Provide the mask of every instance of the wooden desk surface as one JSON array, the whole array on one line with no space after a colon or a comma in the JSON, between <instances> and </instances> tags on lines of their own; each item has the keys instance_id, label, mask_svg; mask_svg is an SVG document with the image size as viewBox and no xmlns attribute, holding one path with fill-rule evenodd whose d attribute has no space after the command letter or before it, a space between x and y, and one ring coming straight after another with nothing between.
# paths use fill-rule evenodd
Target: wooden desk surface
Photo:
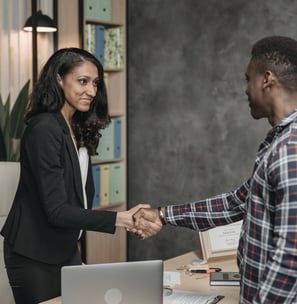
<instances>
[{"instance_id":1,"label":"wooden desk surface","mask_svg":"<svg viewBox=\"0 0 297 304\"><path fill-rule=\"evenodd\" d=\"M176 270L181 266L185 265L190 264L193 259L199 257L197 252L190 252L179 256L165 261L164 264L164 271L176 271L180 272L181 284L173 287L174 289L192 291L226 296L218 303L223 304L239 304L239 286L209 286L209 275L200 274L196 274L190 275L182 270ZM217 267L222 268L223 271L237 271L237 268L235 258L231 258L214 262L210 262L210 267ZM61 298L59 297L54 299L40 303L41 304L61 304Z\"/></svg>"},{"instance_id":2,"label":"wooden desk surface","mask_svg":"<svg viewBox=\"0 0 297 304\"><path fill-rule=\"evenodd\" d=\"M239 286L209 286L209 275L205 274L196 274L190 275L184 271L179 271L181 274L181 284L173 287L176 289L206 293L220 295L222 295L226 297L220 301L219 304L239 304ZM190 264L192 260L199 257L198 252L190 252L168 260L164 262L164 271L178 271L179 266ZM236 264L235 256L234 258L225 259L218 261L209 263L210 267L217 267L222 268L222 271L238 271Z\"/></svg>"}]
</instances>

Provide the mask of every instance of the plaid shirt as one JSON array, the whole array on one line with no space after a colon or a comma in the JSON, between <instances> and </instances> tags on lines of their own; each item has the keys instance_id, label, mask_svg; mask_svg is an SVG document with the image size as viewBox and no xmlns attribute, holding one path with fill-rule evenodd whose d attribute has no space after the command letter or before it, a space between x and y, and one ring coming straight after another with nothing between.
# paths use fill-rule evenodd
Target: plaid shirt
<instances>
[{"instance_id":1,"label":"plaid shirt","mask_svg":"<svg viewBox=\"0 0 297 304\"><path fill-rule=\"evenodd\" d=\"M185 204L167 206L164 212L169 223L176 226L182 226L201 231L207 230L214 227L231 223L243 219L242 229L238 249L238 264L242 277L240 299L240 304L261 303L297 303L297 109L269 131L265 140L260 145L251 178L234 191L208 199Z\"/></svg>"}]
</instances>

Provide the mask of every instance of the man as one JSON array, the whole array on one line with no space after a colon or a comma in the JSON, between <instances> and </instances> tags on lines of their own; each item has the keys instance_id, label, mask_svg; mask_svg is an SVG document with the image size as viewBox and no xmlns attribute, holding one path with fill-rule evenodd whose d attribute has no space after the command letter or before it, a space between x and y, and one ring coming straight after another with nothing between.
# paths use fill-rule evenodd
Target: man
<instances>
[{"instance_id":1,"label":"man","mask_svg":"<svg viewBox=\"0 0 297 304\"><path fill-rule=\"evenodd\" d=\"M252 117L256 119L267 118L272 127L259 148L256 159L252 176L237 189L231 192L222 194L212 198L191 203L169 206L156 209L143 209L134 215L135 223L146 232L148 237L162 228L162 224L168 223L175 226L181 226L201 231L238 221L244 219L238 249L237 261L242 277L241 281L240 304L257 303L297 303L297 41L287 37L274 36L261 39L252 47L251 58L246 71L247 94Z\"/></svg>"}]
</instances>

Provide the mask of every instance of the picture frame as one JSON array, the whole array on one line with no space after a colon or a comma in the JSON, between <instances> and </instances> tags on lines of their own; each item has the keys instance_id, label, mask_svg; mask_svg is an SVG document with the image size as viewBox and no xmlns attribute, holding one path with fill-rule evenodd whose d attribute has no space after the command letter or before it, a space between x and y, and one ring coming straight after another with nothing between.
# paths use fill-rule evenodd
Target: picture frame
<instances>
[{"instance_id":1,"label":"picture frame","mask_svg":"<svg viewBox=\"0 0 297 304\"><path fill-rule=\"evenodd\" d=\"M219 258L236 257L237 250L240 234L242 223L241 221L234 223L214 228L203 232L199 232L201 247L204 260L207 260Z\"/></svg>"}]
</instances>

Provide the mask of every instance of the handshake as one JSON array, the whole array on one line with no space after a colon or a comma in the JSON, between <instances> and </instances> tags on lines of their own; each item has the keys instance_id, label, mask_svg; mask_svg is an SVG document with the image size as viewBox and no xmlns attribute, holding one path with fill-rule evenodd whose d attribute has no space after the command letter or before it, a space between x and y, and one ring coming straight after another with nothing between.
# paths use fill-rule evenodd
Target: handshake
<instances>
[{"instance_id":1,"label":"handshake","mask_svg":"<svg viewBox=\"0 0 297 304\"><path fill-rule=\"evenodd\" d=\"M117 213L116 226L124 227L128 231L143 240L154 235L160 231L165 223L164 210L158 208L153 208L148 204L140 204L127 211L119 212Z\"/></svg>"}]
</instances>

